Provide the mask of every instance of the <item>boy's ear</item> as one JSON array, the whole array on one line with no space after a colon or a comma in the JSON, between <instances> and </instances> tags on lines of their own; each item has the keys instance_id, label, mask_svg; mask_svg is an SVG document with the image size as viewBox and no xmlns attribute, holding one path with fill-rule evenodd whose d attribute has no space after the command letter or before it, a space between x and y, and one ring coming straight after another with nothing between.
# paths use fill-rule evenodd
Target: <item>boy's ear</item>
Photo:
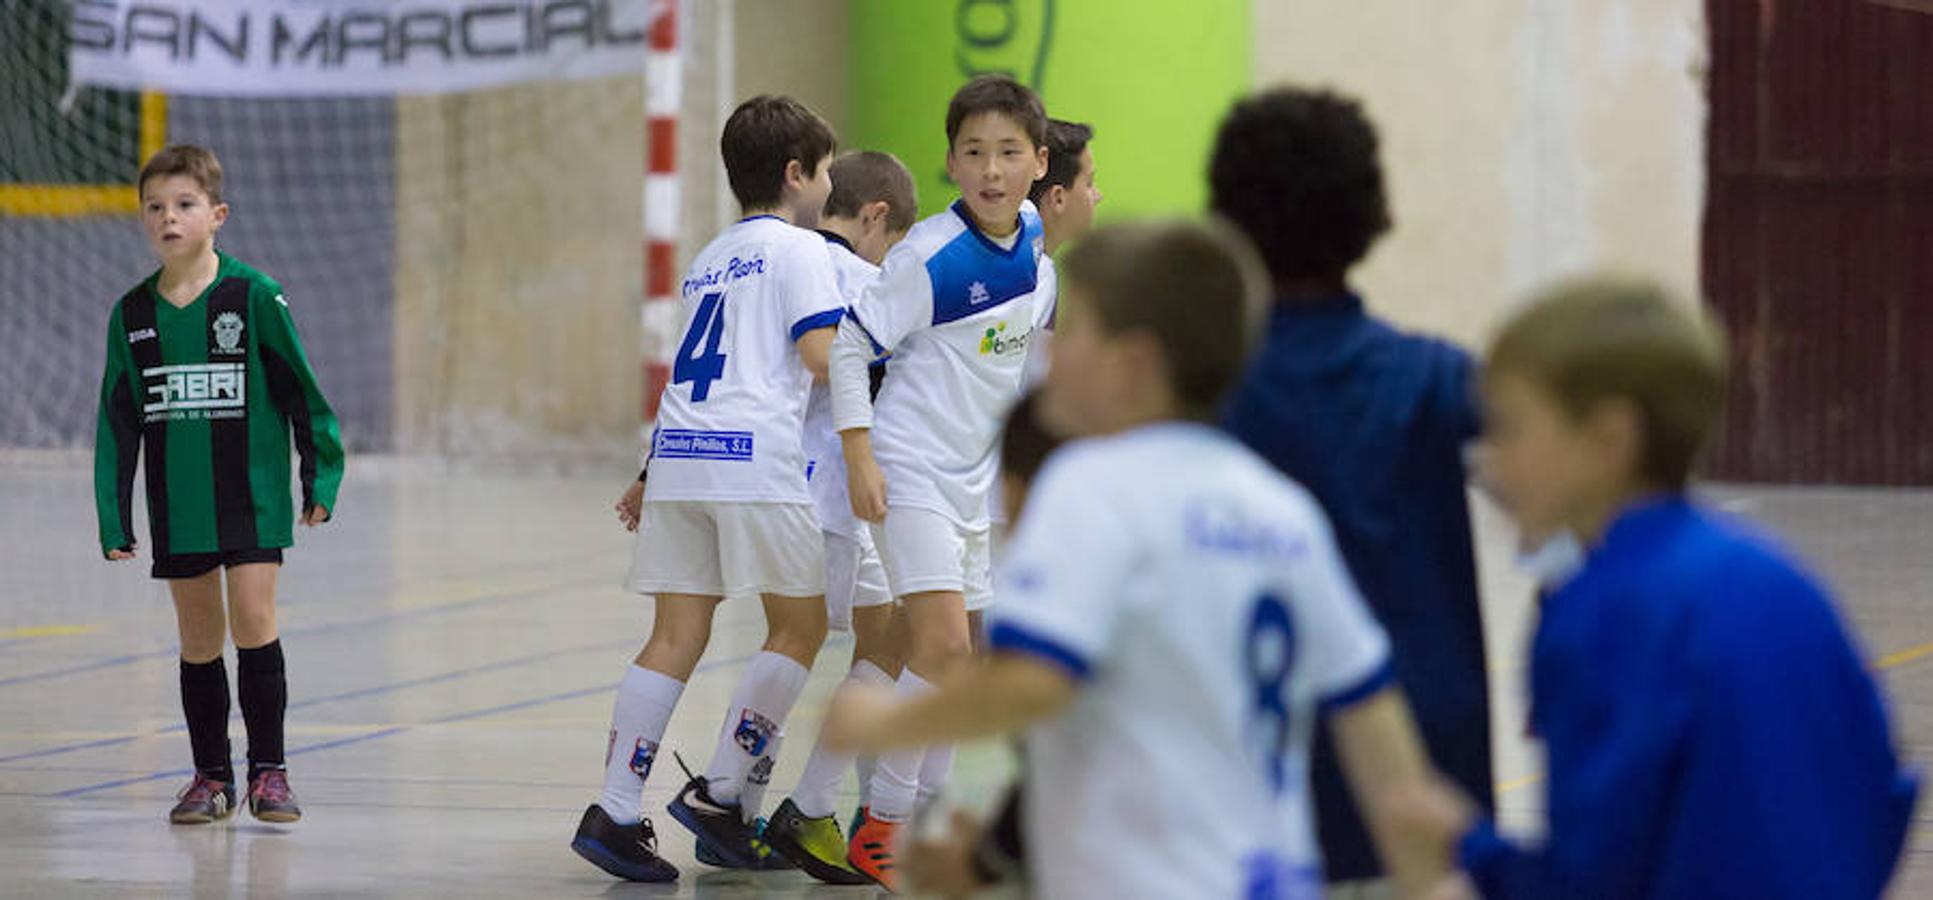
<instances>
[{"instance_id":1,"label":"boy's ear","mask_svg":"<svg viewBox=\"0 0 1933 900\"><path fill-rule=\"evenodd\" d=\"M1037 181L1046 176L1049 165L1049 149L1045 146L1038 146L1036 150L1036 167L1033 180Z\"/></svg>"},{"instance_id":2,"label":"boy's ear","mask_svg":"<svg viewBox=\"0 0 1933 900\"><path fill-rule=\"evenodd\" d=\"M211 210L214 228L219 229L225 222L229 213L229 206L225 203L216 203Z\"/></svg>"},{"instance_id":3,"label":"boy's ear","mask_svg":"<svg viewBox=\"0 0 1933 900\"><path fill-rule=\"evenodd\" d=\"M811 173L807 172L799 159L789 159L786 163L784 171L784 181L787 186L801 186L811 180Z\"/></svg>"},{"instance_id":4,"label":"boy's ear","mask_svg":"<svg viewBox=\"0 0 1933 900\"><path fill-rule=\"evenodd\" d=\"M1066 186L1056 184L1049 187L1043 199L1057 211L1061 210L1066 205L1067 190Z\"/></svg>"},{"instance_id":5,"label":"boy's ear","mask_svg":"<svg viewBox=\"0 0 1933 900\"><path fill-rule=\"evenodd\" d=\"M890 202L883 200L877 200L862 206L860 217L862 226L870 227L872 223L877 222L883 232L890 213Z\"/></svg>"}]
</instances>

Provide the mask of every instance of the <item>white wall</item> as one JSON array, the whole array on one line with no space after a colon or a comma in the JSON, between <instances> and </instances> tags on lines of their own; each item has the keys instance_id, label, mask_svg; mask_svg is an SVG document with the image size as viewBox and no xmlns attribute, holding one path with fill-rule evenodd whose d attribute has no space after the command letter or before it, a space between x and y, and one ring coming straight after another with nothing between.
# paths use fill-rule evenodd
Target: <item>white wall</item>
<instances>
[{"instance_id":1,"label":"white wall","mask_svg":"<svg viewBox=\"0 0 1933 900\"><path fill-rule=\"evenodd\" d=\"M1377 248L1357 279L1372 307L1400 322L1476 345L1526 292L1552 278L1598 265L1637 269L1660 277L1685 297L1696 296L1703 197L1706 41L1702 5L1694 0L1488 0L1453 3L1346 0L1253 0L1254 77L1257 87L1287 82L1330 85L1362 99L1381 133L1396 228Z\"/></svg>"}]
</instances>

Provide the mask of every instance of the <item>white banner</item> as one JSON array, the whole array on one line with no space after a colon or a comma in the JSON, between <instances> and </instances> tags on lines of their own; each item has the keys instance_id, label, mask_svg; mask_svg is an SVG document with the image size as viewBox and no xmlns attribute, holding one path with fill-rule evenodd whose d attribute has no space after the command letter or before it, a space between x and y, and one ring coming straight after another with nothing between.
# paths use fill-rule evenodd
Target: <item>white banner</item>
<instances>
[{"instance_id":1,"label":"white banner","mask_svg":"<svg viewBox=\"0 0 1933 900\"><path fill-rule=\"evenodd\" d=\"M654 3L649 0L73 0L70 24L72 78L79 84L190 95L255 96L388 95L466 91L524 82L589 78L641 72Z\"/></svg>"}]
</instances>

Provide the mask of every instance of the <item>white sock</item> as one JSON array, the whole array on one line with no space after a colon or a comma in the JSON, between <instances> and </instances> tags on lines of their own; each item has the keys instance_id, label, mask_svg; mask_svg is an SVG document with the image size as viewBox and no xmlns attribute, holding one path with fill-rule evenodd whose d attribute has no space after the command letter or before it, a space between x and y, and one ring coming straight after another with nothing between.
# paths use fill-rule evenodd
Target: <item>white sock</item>
<instances>
[{"instance_id":1,"label":"white sock","mask_svg":"<svg viewBox=\"0 0 1933 900\"><path fill-rule=\"evenodd\" d=\"M870 754L857 757L854 764L855 770L858 780L858 805L862 808L867 808L871 806L873 780L877 776L879 757Z\"/></svg>"},{"instance_id":2,"label":"white sock","mask_svg":"<svg viewBox=\"0 0 1933 900\"><path fill-rule=\"evenodd\" d=\"M762 813L764 798L769 788L775 761L784 742L785 733L781 730L770 738L764 755L746 772L738 801L744 818L749 823Z\"/></svg>"},{"instance_id":3,"label":"white sock","mask_svg":"<svg viewBox=\"0 0 1933 900\"><path fill-rule=\"evenodd\" d=\"M820 818L834 813L835 798L848 766L854 763L853 754L830 751L821 740L814 748L791 798L802 814L809 818ZM846 683L889 687L893 685L893 679L870 661L862 659L855 663L843 681Z\"/></svg>"},{"instance_id":4,"label":"white sock","mask_svg":"<svg viewBox=\"0 0 1933 900\"><path fill-rule=\"evenodd\" d=\"M919 770L919 780L917 790L917 802L920 807L924 807L945 790L952 771L955 753L955 745L946 744L928 748Z\"/></svg>"},{"instance_id":5,"label":"white sock","mask_svg":"<svg viewBox=\"0 0 1933 900\"><path fill-rule=\"evenodd\" d=\"M917 796L919 773L927 752L926 748L914 748L880 755L872 782L870 804L872 817L886 822L902 822L911 818ZM896 683L896 695L903 701L931 691L934 686L908 668L903 669Z\"/></svg>"},{"instance_id":6,"label":"white sock","mask_svg":"<svg viewBox=\"0 0 1933 900\"><path fill-rule=\"evenodd\" d=\"M664 733L685 685L671 677L633 664L627 670L619 686L613 712L600 807L618 825L638 823L642 816L642 790Z\"/></svg>"},{"instance_id":7,"label":"white sock","mask_svg":"<svg viewBox=\"0 0 1933 900\"><path fill-rule=\"evenodd\" d=\"M809 671L790 657L763 650L752 658L730 704L706 777L710 798L722 804L738 803L748 779L755 773L760 780L769 780L773 757L785 720L803 690ZM746 810L748 822L755 811Z\"/></svg>"}]
</instances>

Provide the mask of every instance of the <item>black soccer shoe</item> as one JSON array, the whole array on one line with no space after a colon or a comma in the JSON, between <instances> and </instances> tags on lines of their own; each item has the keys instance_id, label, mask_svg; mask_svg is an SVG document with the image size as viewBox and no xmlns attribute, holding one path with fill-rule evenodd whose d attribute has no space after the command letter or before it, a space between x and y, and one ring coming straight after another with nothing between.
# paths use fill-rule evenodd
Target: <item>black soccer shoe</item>
<instances>
[{"instance_id":1,"label":"black soccer shoe","mask_svg":"<svg viewBox=\"0 0 1933 900\"><path fill-rule=\"evenodd\" d=\"M614 877L637 882L662 883L675 881L679 874L677 869L657 854L655 832L648 818L630 826L615 823L599 805L593 804L585 812L570 847L579 855Z\"/></svg>"}]
</instances>

